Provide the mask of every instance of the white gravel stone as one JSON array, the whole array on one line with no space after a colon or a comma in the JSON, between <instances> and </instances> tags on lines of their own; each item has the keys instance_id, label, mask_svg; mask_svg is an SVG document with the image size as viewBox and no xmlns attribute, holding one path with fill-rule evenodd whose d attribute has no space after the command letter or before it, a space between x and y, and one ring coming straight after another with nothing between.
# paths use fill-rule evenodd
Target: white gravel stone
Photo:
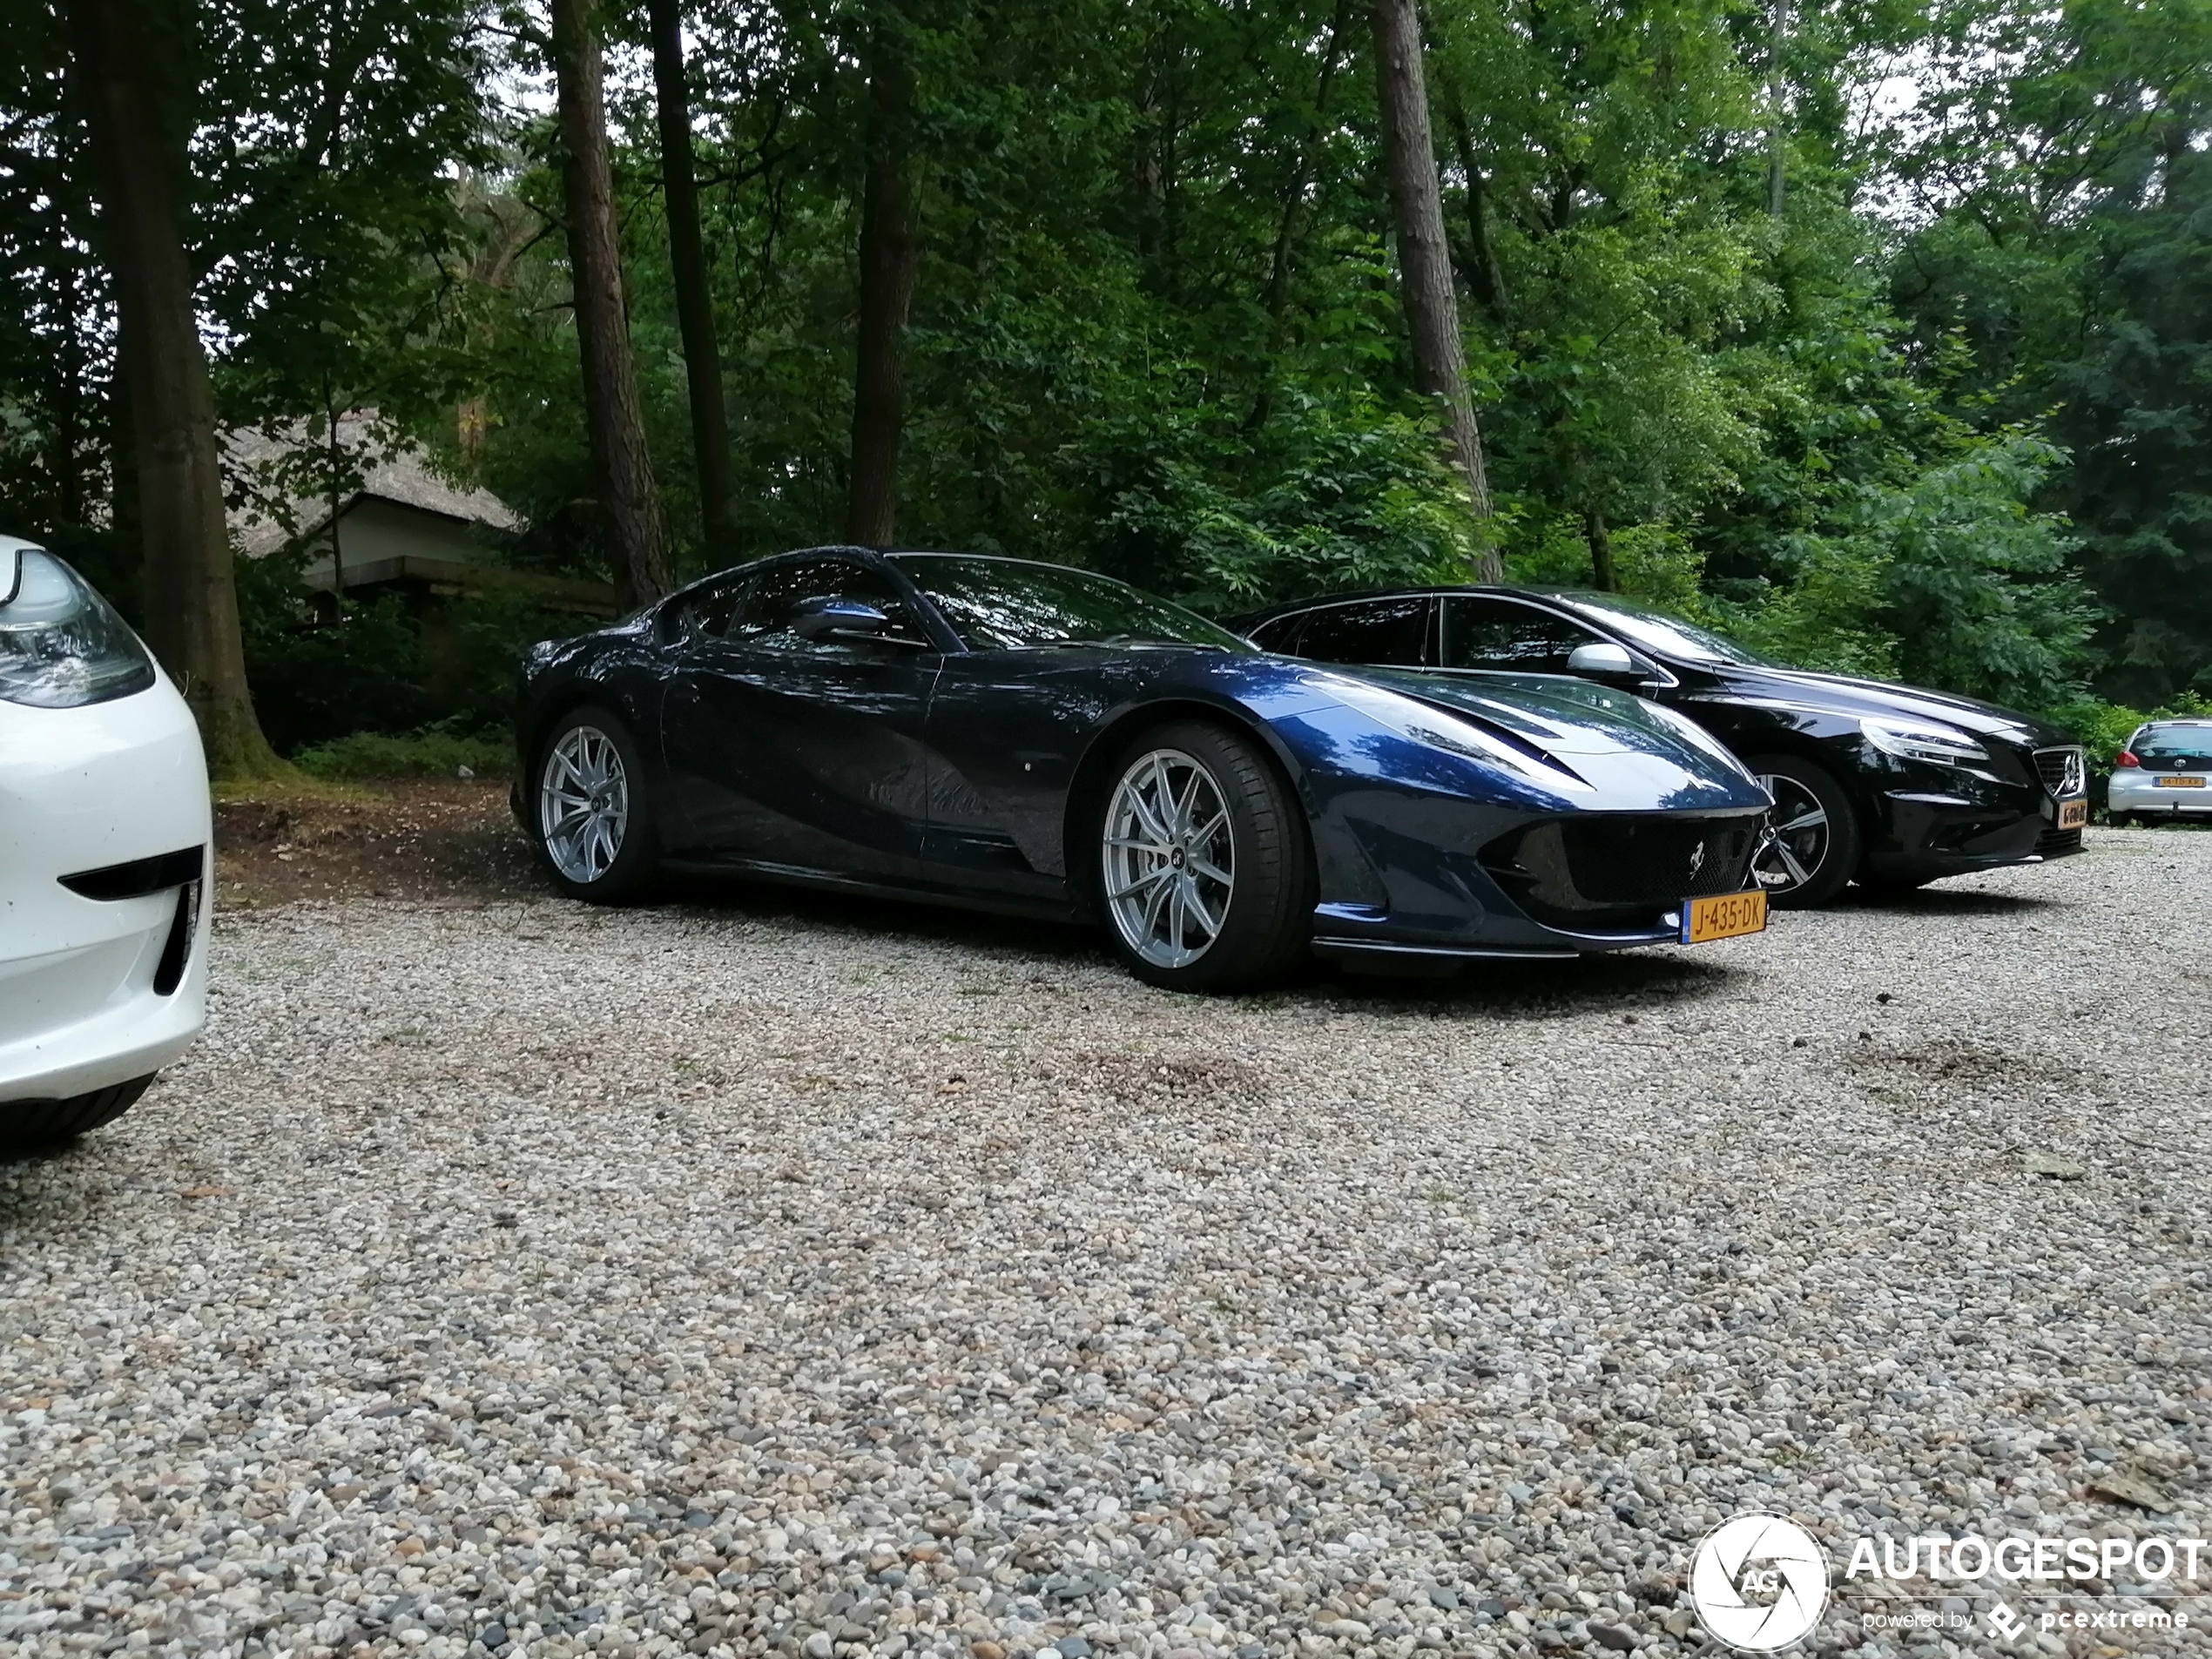
<instances>
[{"instance_id":1,"label":"white gravel stone","mask_svg":"<svg viewBox=\"0 0 2212 1659\"><path fill-rule=\"evenodd\" d=\"M1179 999L1133 983L1082 935L756 894L624 914L559 904L303 908L220 917L209 1035L132 1114L63 1157L0 1166L0 1654L570 1655L1380 1656L1710 1651L1676 1598L1696 1539L1742 1508L1788 1512L1824 1536L2040 1528L2207 1536L2212 1342L2205 1054L2212 1029L2212 834L2096 832L2081 860L1946 884L1906 902L1782 917L1763 939L1407 987L1331 976L1243 1001ZM1996 1652L1993 1639L1862 1632L1856 1587L1814 1643L1871 1655ZM2208 1652L2198 1633L2024 1640L2013 1652ZM2173 1506L2156 1516L2091 1488L2121 1477ZM2080 1180L2031 1175L2033 1157L2080 1165Z\"/></svg>"}]
</instances>

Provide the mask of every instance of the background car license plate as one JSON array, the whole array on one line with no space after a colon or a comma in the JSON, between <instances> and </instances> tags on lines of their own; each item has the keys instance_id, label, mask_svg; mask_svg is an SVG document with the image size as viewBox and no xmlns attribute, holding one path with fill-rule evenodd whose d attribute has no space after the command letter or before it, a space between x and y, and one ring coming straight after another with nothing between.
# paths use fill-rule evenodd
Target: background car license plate
<instances>
[{"instance_id":1,"label":"background car license plate","mask_svg":"<svg viewBox=\"0 0 2212 1659\"><path fill-rule=\"evenodd\" d=\"M2156 786L2166 788L2201 788L2205 786L2205 779L2199 777L2180 776L2161 776L2155 779Z\"/></svg>"},{"instance_id":2,"label":"background car license plate","mask_svg":"<svg viewBox=\"0 0 2212 1659\"><path fill-rule=\"evenodd\" d=\"M1682 911L1681 942L1690 945L1760 932L1766 925L1767 895L1762 888L1737 893L1687 900Z\"/></svg>"},{"instance_id":3,"label":"background car license plate","mask_svg":"<svg viewBox=\"0 0 2212 1659\"><path fill-rule=\"evenodd\" d=\"M2085 799L2059 802L2058 806L2057 827L2061 830L2077 829L2086 826L2088 817L2088 801Z\"/></svg>"}]
</instances>

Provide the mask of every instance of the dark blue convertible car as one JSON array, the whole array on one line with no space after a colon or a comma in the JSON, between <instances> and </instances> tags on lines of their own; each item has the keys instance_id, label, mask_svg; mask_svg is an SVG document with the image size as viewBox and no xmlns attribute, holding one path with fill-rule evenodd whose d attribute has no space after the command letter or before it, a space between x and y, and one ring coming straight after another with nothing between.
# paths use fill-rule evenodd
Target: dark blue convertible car
<instances>
[{"instance_id":1,"label":"dark blue convertible car","mask_svg":"<svg viewBox=\"0 0 2212 1659\"><path fill-rule=\"evenodd\" d=\"M1551 679L1456 681L1417 672L1332 668L1271 655L1180 607L1088 571L995 556L822 548L777 556L705 578L606 630L533 649L525 672L516 809L556 883L577 899L616 902L642 896L662 872L719 872L1105 924L1119 955L1140 978L1177 989L1227 989L1266 982L1317 951L1376 965L1554 956L1747 931L1764 916L1748 875L1770 800L1723 745L1682 717L1608 686Z\"/></svg>"}]
</instances>

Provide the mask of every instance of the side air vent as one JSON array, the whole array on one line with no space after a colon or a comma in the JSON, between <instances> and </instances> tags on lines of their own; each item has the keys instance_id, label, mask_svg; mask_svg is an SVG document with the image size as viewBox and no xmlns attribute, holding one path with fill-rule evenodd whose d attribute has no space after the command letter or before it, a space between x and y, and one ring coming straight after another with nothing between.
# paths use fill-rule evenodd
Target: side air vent
<instances>
[{"instance_id":1,"label":"side air vent","mask_svg":"<svg viewBox=\"0 0 2212 1659\"><path fill-rule=\"evenodd\" d=\"M204 869L204 847L197 846L166 853L63 876L60 883L84 898L105 901L118 901L142 897L199 880Z\"/></svg>"},{"instance_id":2,"label":"side air vent","mask_svg":"<svg viewBox=\"0 0 2212 1659\"><path fill-rule=\"evenodd\" d=\"M153 981L153 990L164 997L176 993L185 976L196 933L202 882L196 877L179 888L174 916Z\"/></svg>"}]
</instances>

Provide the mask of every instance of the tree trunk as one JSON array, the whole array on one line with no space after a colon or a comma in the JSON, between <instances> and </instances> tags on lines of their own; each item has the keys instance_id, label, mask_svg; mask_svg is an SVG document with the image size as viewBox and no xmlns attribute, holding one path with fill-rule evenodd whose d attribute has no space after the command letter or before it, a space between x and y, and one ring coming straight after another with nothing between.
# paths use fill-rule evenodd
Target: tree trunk
<instances>
[{"instance_id":1,"label":"tree trunk","mask_svg":"<svg viewBox=\"0 0 2212 1659\"><path fill-rule=\"evenodd\" d=\"M195 313L193 277L183 238L176 183L187 176L183 128L161 120L143 0L73 0L70 18L99 186L100 230L117 295L121 369L127 380L144 567L142 607L148 641L195 712L212 774L225 779L269 777L289 772L270 748L255 716L246 678L222 488L212 387Z\"/></svg>"},{"instance_id":2,"label":"tree trunk","mask_svg":"<svg viewBox=\"0 0 2212 1659\"><path fill-rule=\"evenodd\" d=\"M1466 208L1469 233L1468 281L1478 300L1493 317L1503 322L1509 302L1508 290L1489 234L1486 182L1480 167L1470 125L1458 87L1447 82L1447 108L1457 152L1466 179Z\"/></svg>"},{"instance_id":3,"label":"tree trunk","mask_svg":"<svg viewBox=\"0 0 2212 1659\"><path fill-rule=\"evenodd\" d=\"M1584 516L1584 528L1592 563L1594 584L1598 590L1605 592L1619 591L1609 537L1602 515L1595 509L1587 509Z\"/></svg>"},{"instance_id":4,"label":"tree trunk","mask_svg":"<svg viewBox=\"0 0 2212 1659\"><path fill-rule=\"evenodd\" d=\"M685 361L704 541L716 564L734 556L730 515L729 438L717 331L700 226L690 112L682 44L679 0L649 0L664 201L671 270Z\"/></svg>"},{"instance_id":5,"label":"tree trunk","mask_svg":"<svg viewBox=\"0 0 2212 1659\"><path fill-rule=\"evenodd\" d=\"M910 173L911 69L880 35L870 64L866 174L858 253L860 280L847 538L857 546L889 546L894 542L898 504L898 464L902 429L903 336L918 272L920 245Z\"/></svg>"},{"instance_id":6,"label":"tree trunk","mask_svg":"<svg viewBox=\"0 0 2212 1659\"><path fill-rule=\"evenodd\" d=\"M599 503L611 545L618 602L624 610L671 590L666 529L646 442L633 349L628 327L604 109L603 56L595 14L597 0L553 0L551 10L575 315L582 359L584 401Z\"/></svg>"},{"instance_id":7,"label":"tree trunk","mask_svg":"<svg viewBox=\"0 0 2212 1659\"><path fill-rule=\"evenodd\" d=\"M1420 391L1442 400L1453 460L1466 483L1483 539L1476 554L1475 577L1485 583L1502 580L1502 563L1487 533L1492 509L1479 429L1468 389L1426 92L1420 34L1414 0L1372 0L1372 11L1386 165L1398 230L1403 300L1412 341L1415 381Z\"/></svg>"}]
</instances>

